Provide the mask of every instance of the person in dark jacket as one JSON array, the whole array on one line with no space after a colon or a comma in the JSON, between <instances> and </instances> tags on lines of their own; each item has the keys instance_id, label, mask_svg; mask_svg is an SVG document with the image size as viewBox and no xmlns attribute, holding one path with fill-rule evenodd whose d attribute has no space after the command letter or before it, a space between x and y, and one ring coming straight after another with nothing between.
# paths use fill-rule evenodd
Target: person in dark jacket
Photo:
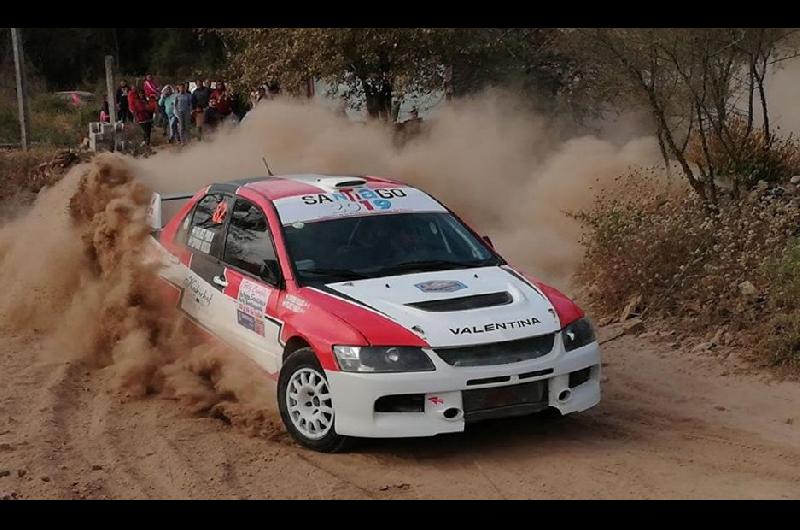
<instances>
[{"instance_id":1,"label":"person in dark jacket","mask_svg":"<svg viewBox=\"0 0 800 530\"><path fill-rule=\"evenodd\" d=\"M131 119L131 115L129 107L129 102L128 95L131 89L128 86L126 81L122 80L116 91L115 97L116 103L116 107L118 114L118 119L123 122L128 123Z\"/></svg>"},{"instance_id":2,"label":"person in dark jacket","mask_svg":"<svg viewBox=\"0 0 800 530\"><path fill-rule=\"evenodd\" d=\"M198 79L196 82L196 87L192 94L192 104L195 122L198 132L199 139L202 140L203 128L205 121L205 112L209 105L209 100L211 95L211 91L210 87L205 85L202 80Z\"/></svg>"}]
</instances>

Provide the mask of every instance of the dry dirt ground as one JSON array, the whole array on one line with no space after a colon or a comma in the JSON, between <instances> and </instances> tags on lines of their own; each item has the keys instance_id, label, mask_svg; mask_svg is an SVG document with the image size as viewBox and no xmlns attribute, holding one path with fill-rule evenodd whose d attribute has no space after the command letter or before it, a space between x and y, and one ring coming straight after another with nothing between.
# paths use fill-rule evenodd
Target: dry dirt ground
<instances>
[{"instance_id":1,"label":"dry dirt ground","mask_svg":"<svg viewBox=\"0 0 800 530\"><path fill-rule=\"evenodd\" d=\"M466 433L427 439L365 441L349 454L320 455L295 446L285 435L272 440L249 436L214 418L191 416L172 401L159 398L122 402L107 392L106 374L74 364L39 361L37 338L4 332L0 360L0 497L16 498L534 498L800 498L800 383L771 382L762 377L737 373L733 361L688 353L651 339L625 335L604 344L604 393L601 405L582 414L556 420L524 418L477 424Z\"/></svg>"}]
</instances>

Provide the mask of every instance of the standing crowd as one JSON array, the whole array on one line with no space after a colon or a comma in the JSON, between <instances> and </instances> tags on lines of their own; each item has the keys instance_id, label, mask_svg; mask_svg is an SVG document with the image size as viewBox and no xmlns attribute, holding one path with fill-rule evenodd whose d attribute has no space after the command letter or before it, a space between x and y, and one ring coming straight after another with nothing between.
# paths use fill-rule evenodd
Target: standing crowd
<instances>
[{"instance_id":1,"label":"standing crowd","mask_svg":"<svg viewBox=\"0 0 800 530\"><path fill-rule=\"evenodd\" d=\"M169 84L160 87L151 74L147 74L141 83L131 88L125 80L121 81L116 91L115 102L118 120L125 123L134 122L141 127L144 137L144 144L151 145L153 126L162 128L170 143L188 144L191 136L190 130L192 126L196 129L199 141L203 139L204 132L210 132L226 121L239 122L248 111L264 100L272 97L280 91L275 83L251 92L249 102L245 101L240 94L229 91L223 81L198 80L194 83L181 82L174 86ZM105 101L100 113L100 121L110 122L109 102Z\"/></svg>"}]
</instances>

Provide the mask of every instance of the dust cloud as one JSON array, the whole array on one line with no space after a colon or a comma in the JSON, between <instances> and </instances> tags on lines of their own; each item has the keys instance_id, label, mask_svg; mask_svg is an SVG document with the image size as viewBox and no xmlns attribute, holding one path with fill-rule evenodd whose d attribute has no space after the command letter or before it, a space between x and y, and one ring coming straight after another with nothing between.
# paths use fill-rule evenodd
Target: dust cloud
<instances>
[{"instance_id":1,"label":"dust cloud","mask_svg":"<svg viewBox=\"0 0 800 530\"><path fill-rule=\"evenodd\" d=\"M7 273L7 287L0 298L0 318L7 334L33 333L43 341L42 361L80 361L93 368L109 371L111 388L125 398L138 398L157 393L176 400L192 412L216 415L241 428L263 434L278 433L272 382L251 366L247 358L233 354L218 343L206 341L172 306L164 304L159 286L157 255L150 244L146 212L152 190L135 178L130 158L104 153L87 164L74 167L58 184L41 192L29 212L0 228L0 264Z\"/></svg>"},{"instance_id":2,"label":"dust cloud","mask_svg":"<svg viewBox=\"0 0 800 530\"><path fill-rule=\"evenodd\" d=\"M212 144L195 144L180 152L165 152L138 163L140 178L154 188L164 192L193 192L206 183L267 174L261 159L266 157L274 174L310 173L388 176L432 192L478 230L491 237L500 252L520 268L567 289L581 253L578 243L579 226L563 213L590 205L595 190L633 166L655 166L661 161L656 140L651 137L637 137L629 131L623 144L586 135L558 141L554 132L558 125L539 116L508 92L493 91L478 97L456 101L439 110L426 124L421 135L402 146L395 145L392 128L378 124L357 123L317 104L285 100L270 101L249 114L239 128L217 138Z\"/></svg>"}]
</instances>

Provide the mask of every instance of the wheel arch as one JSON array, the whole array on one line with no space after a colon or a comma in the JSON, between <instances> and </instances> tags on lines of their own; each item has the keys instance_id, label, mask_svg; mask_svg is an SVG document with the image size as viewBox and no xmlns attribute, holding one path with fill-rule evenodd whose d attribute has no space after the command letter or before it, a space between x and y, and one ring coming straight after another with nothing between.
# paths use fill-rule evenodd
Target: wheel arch
<instances>
[{"instance_id":1,"label":"wheel arch","mask_svg":"<svg viewBox=\"0 0 800 530\"><path fill-rule=\"evenodd\" d=\"M284 349L282 357L282 364L284 364L290 355L296 351L304 348L308 348L312 349L317 357L318 357L317 353L307 340L301 336L297 335L294 335L287 340Z\"/></svg>"}]
</instances>

